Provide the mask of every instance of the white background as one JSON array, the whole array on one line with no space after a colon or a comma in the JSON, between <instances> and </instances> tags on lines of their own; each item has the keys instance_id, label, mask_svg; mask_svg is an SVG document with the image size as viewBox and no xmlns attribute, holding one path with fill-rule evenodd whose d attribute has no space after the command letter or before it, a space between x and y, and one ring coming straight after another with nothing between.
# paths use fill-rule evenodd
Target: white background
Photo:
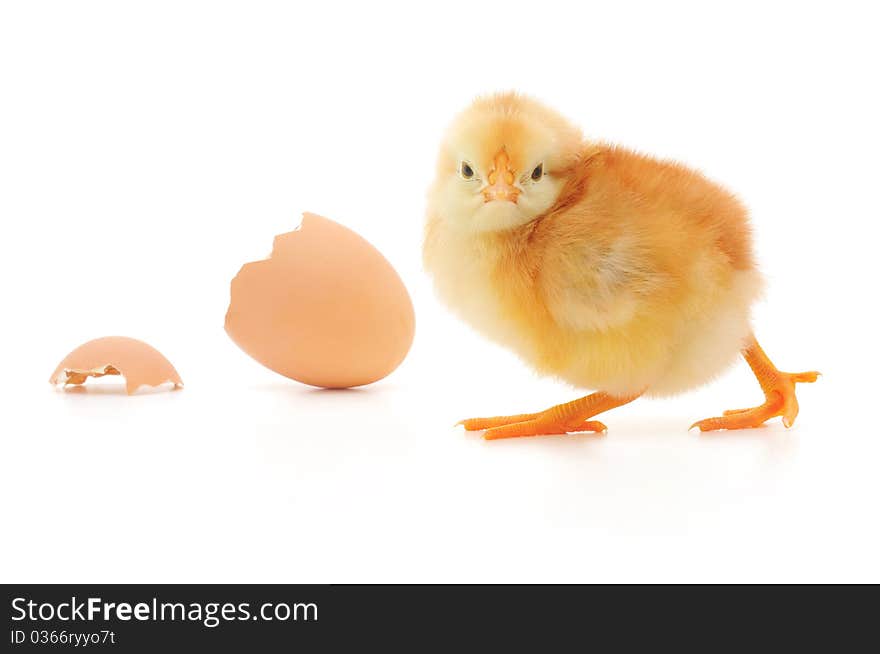
<instances>
[{"instance_id":1,"label":"white background","mask_svg":"<svg viewBox=\"0 0 880 654\"><path fill-rule=\"evenodd\" d=\"M877 24L864 3L731 4L726 8L661 4L516 2L499 3L381 3L7 2L0 9L0 273L2 288L0 487L0 581L334 582L351 581L880 581L878 507L876 255L878 229ZM510 354L482 340L439 306L419 262L425 195L443 128L479 92L511 88L532 93L570 116L590 135L691 164L736 190L751 208L768 291L754 322L765 348L781 369L823 371L819 383L799 387L801 417L790 431L777 422L745 433L702 435L686 431L692 421L760 401L760 392L744 364L701 391L668 401L640 401L605 415L609 435L530 438L488 443L451 425L461 417L537 410L584 393L534 376ZM404 278L417 308L417 336L410 356L395 374L371 387L347 392L320 392L275 375L241 353L222 331L230 281L242 263L267 255L274 235L292 229L303 209L320 213L354 228L382 250ZM182 373L186 389L123 395L117 379L80 393L52 389L46 378L69 349L109 333L139 337L160 349Z\"/></svg>"}]
</instances>

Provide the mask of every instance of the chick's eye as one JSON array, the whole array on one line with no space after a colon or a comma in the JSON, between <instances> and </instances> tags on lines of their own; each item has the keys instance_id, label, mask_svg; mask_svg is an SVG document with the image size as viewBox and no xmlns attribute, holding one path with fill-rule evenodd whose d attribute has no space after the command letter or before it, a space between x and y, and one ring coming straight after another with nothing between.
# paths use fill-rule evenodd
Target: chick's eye
<instances>
[{"instance_id":1,"label":"chick's eye","mask_svg":"<svg viewBox=\"0 0 880 654\"><path fill-rule=\"evenodd\" d=\"M471 166L465 162L462 162L460 169L460 172L463 178L468 179L473 178L474 172Z\"/></svg>"},{"instance_id":2,"label":"chick's eye","mask_svg":"<svg viewBox=\"0 0 880 654\"><path fill-rule=\"evenodd\" d=\"M543 175L543 163L541 163L532 171L531 176L531 180L537 181L541 179Z\"/></svg>"}]
</instances>

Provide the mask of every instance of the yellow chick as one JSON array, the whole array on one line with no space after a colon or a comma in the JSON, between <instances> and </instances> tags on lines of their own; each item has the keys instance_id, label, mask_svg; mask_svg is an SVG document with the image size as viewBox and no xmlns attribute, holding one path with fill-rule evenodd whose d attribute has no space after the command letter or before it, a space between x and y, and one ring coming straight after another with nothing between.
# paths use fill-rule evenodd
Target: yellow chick
<instances>
[{"instance_id":1,"label":"yellow chick","mask_svg":"<svg viewBox=\"0 0 880 654\"><path fill-rule=\"evenodd\" d=\"M759 346L750 328L750 308L760 294L762 281L755 264L747 211L732 194L685 166L584 139L580 131L554 111L532 99L512 92L479 98L454 120L442 145L435 180L430 190L423 259L441 299L467 322L489 338L513 350L537 371L598 392L540 412L461 421L467 430L485 430L485 439L607 430L594 416L644 395L667 396L700 386L727 369L741 352L765 394L764 404L696 422L701 431L755 427L778 415L790 427L799 412L794 383L816 381L818 372L792 373L778 371Z\"/></svg>"}]
</instances>

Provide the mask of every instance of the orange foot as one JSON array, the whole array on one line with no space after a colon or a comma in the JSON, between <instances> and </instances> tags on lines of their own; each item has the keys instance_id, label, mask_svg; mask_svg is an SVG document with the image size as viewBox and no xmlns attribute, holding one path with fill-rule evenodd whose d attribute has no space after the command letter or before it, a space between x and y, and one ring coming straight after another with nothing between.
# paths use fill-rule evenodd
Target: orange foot
<instances>
[{"instance_id":1,"label":"orange foot","mask_svg":"<svg viewBox=\"0 0 880 654\"><path fill-rule=\"evenodd\" d=\"M508 416L469 419L458 422L469 431L485 430L484 439L491 440L505 438L572 433L577 432L606 432L607 428L602 422L588 420L600 413L632 401L638 396L619 398L613 397L603 392L598 392L566 404L557 405L539 413L523 414Z\"/></svg>"},{"instance_id":2,"label":"orange foot","mask_svg":"<svg viewBox=\"0 0 880 654\"><path fill-rule=\"evenodd\" d=\"M811 383L817 380L819 373L814 371L797 373L784 372L777 370L756 341L752 340L748 347L743 352L744 356L758 379L765 396L765 402L757 407L724 411L724 416L701 420L693 424L690 429L697 427L702 431L707 431L725 429L729 430L758 427L771 418L782 415L784 427L791 427L800 411L795 392L795 383Z\"/></svg>"}]
</instances>

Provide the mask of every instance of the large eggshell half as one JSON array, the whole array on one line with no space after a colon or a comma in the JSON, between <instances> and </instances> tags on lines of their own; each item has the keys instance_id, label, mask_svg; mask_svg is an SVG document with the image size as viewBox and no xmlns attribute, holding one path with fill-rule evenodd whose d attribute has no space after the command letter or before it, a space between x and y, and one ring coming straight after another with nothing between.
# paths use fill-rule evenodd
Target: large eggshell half
<instances>
[{"instance_id":1,"label":"large eggshell half","mask_svg":"<svg viewBox=\"0 0 880 654\"><path fill-rule=\"evenodd\" d=\"M231 297L224 328L235 343L261 364L289 378L317 387L344 388L369 384L385 377L398 367L409 351L414 335L414 311L408 292L395 270L377 249L353 231L329 219L306 213L298 230L276 236L271 257L244 265L231 283Z\"/></svg>"},{"instance_id":2,"label":"large eggshell half","mask_svg":"<svg viewBox=\"0 0 880 654\"><path fill-rule=\"evenodd\" d=\"M122 375L126 381L126 390L129 395L135 392L141 385L156 386L168 382L172 382L176 388L183 385L182 380L173 366L159 351L142 341L132 338L120 336L111 336L96 339L83 344L68 354L60 363L50 378L50 383L55 384L75 385L82 384L90 377L100 377L106 375Z\"/></svg>"}]
</instances>

